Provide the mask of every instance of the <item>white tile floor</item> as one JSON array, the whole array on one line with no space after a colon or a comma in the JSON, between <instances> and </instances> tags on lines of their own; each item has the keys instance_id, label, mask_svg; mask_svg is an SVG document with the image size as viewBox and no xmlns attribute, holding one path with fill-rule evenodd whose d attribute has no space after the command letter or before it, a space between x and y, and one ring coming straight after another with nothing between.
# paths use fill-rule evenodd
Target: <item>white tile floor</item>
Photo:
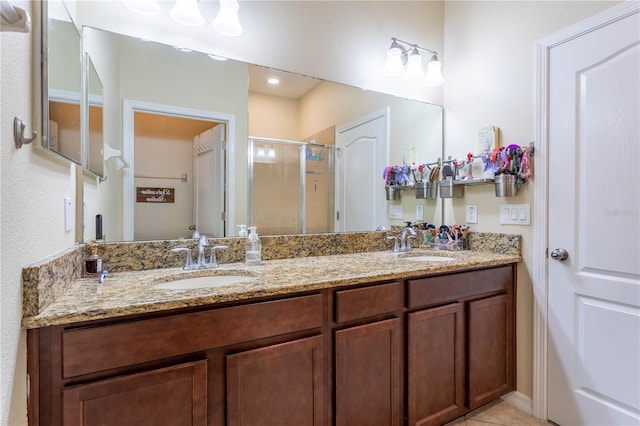
<instances>
[{"instance_id":1,"label":"white tile floor","mask_svg":"<svg viewBox=\"0 0 640 426\"><path fill-rule=\"evenodd\" d=\"M533 417L518 409L504 401L500 400L493 403L488 404L480 408L469 413L462 418L456 419L445 426L484 426L488 425L513 426L537 426L549 424L546 421L540 420Z\"/></svg>"}]
</instances>

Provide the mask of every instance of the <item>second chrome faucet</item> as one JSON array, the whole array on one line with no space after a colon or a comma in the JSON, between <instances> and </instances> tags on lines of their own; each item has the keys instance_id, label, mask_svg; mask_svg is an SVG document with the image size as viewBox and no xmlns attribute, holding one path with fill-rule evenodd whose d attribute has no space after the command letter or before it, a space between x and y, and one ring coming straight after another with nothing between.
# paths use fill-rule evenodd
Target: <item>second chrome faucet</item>
<instances>
[{"instance_id":1,"label":"second chrome faucet","mask_svg":"<svg viewBox=\"0 0 640 426\"><path fill-rule=\"evenodd\" d=\"M410 251L412 247L410 240L417 236L416 231L408 224L402 231L400 236L390 236L386 238L394 240L394 245L391 251L398 252Z\"/></svg>"}]
</instances>

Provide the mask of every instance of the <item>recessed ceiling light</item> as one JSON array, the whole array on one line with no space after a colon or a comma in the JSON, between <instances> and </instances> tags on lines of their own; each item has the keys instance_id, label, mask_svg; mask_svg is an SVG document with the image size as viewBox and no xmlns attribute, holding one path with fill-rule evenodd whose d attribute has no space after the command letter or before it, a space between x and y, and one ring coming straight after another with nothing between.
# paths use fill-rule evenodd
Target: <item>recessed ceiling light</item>
<instances>
[{"instance_id":1,"label":"recessed ceiling light","mask_svg":"<svg viewBox=\"0 0 640 426\"><path fill-rule=\"evenodd\" d=\"M192 50L191 49L179 46L174 46L175 48L176 49L182 52L192 52Z\"/></svg>"},{"instance_id":2,"label":"recessed ceiling light","mask_svg":"<svg viewBox=\"0 0 640 426\"><path fill-rule=\"evenodd\" d=\"M278 78L272 77L273 78L269 78L268 81L269 84L276 85L280 83L280 80Z\"/></svg>"},{"instance_id":3,"label":"recessed ceiling light","mask_svg":"<svg viewBox=\"0 0 640 426\"><path fill-rule=\"evenodd\" d=\"M221 61L225 61L229 59L225 57L212 54L208 54L209 57L215 60Z\"/></svg>"}]
</instances>

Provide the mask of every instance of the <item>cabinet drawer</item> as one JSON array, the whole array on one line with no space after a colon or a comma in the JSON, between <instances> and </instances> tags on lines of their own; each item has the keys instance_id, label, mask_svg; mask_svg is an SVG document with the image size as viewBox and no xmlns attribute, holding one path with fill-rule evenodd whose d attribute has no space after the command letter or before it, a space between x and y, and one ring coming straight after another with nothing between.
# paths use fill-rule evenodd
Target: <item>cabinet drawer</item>
<instances>
[{"instance_id":1,"label":"cabinet drawer","mask_svg":"<svg viewBox=\"0 0 640 426\"><path fill-rule=\"evenodd\" d=\"M161 359L288 333L321 327L323 322L322 295L312 295L206 311L124 323L69 330L62 332L62 365L64 378Z\"/></svg>"},{"instance_id":2,"label":"cabinet drawer","mask_svg":"<svg viewBox=\"0 0 640 426\"><path fill-rule=\"evenodd\" d=\"M364 318L395 311L400 309L402 304L401 295L401 284L397 282L386 284L382 284L369 287L337 291L335 302L335 321L339 323Z\"/></svg>"},{"instance_id":3,"label":"cabinet drawer","mask_svg":"<svg viewBox=\"0 0 640 426\"><path fill-rule=\"evenodd\" d=\"M505 266L433 277L408 280L408 307L413 308L460 300L466 298L487 293L509 290L513 283L513 266Z\"/></svg>"}]
</instances>

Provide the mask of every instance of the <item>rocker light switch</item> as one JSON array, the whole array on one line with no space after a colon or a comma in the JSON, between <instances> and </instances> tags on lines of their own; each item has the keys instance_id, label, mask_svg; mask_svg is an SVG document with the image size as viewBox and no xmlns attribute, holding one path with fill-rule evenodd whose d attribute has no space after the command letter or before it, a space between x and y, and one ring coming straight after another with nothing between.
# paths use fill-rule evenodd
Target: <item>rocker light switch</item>
<instances>
[{"instance_id":1,"label":"rocker light switch","mask_svg":"<svg viewBox=\"0 0 640 426\"><path fill-rule=\"evenodd\" d=\"M530 225L530 204L521 204L517 205L507 204L503 204L500 208L500 223L510 225Z\"/></svg>"}]
</instances>

